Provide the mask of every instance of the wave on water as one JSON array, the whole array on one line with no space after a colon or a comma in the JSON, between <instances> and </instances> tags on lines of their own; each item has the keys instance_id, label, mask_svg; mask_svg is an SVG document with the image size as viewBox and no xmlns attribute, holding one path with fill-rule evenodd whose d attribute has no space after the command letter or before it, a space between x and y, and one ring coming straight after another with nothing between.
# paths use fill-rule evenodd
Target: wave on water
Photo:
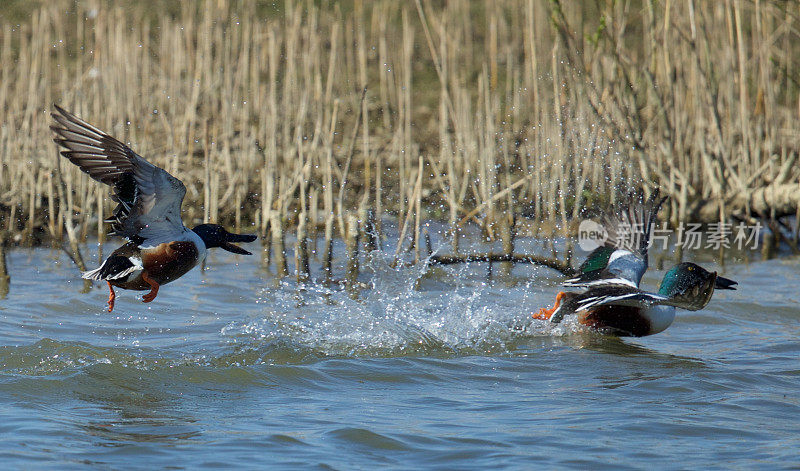
<instances>
[{"instance_id":1,"label":"wave on water","mask_svg":"<svg viewBox=\"0 0 800 471\"><path fill-rule=\"evenodd\" d=\"M265 365L309 364L324 358L420 356L507 355L525 354L528 349L573 344L574 334L584 329L569 320L556 326L531 318L531 314L544 305L551 305L555 289L550 278L532 276L524 278L499 277L488 283L480 263L447 268L419 266L392 267L393 256L375 252L362 267L361 282L364 286L354 298L337 283L330 287L318 282L301 284L284 279L262 289L254 305L231 304L230 309L248 312L231 319L230 314L217 312L218 306L188 313L109 318L104 312L92 317L71 317L73 335L63 338L57 329L48 331L38 318L36 328L45 329L44 338L31 344L0 347L0 374L30 376L67 375L97 365L110 365L132 370L167 371L197 368L210 370Z\"/></svg>"}]
</instances>

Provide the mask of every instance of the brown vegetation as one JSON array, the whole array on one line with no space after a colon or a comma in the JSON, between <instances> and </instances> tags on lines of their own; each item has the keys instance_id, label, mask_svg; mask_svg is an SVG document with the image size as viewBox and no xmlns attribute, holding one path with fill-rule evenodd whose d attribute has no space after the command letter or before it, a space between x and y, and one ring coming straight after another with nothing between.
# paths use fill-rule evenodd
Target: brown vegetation
<instances>
[{"instance_id":1,"label":"brown vegetation","mask_svg":"<svg viewBox=\"0 0 800 471\"><path fill-rule=\"evenodd\" d=\"M358 1L319 6L317 2L182 2L162 11L160 2L63 1L45 3L18 25L5 17L0 22L0 160L0 217L5 228L29 242L50 235L61 241L65 230L79 239L95 233L103 240L102 218L111 210L106 190L69 165L60 162L48 128L51 103L56 102L131 145L139 153L183 180L188 188L184 209L186 224L213 221L240 227L252 224L264 235L270 227L300 227L299 251L308 251L307 238L350 234L353 211L374 211L377 233L383 216L395 216L399 230L419 250L421 220L432 216L448 220L454 233L466 222L477 221L490 236L501 235L521 213L549 231L565 228L585 207L613 202L614 195L631 187L660 185L672 197L666 213L673 221L714 219L755 212L776 218L797 211L800 199L797 160L800 143L800 15L792 2L731 0L716 2L567 2L535 0ZM272 240L283 247L283 234L273 234Z\"/></svg>"}]
</instances>

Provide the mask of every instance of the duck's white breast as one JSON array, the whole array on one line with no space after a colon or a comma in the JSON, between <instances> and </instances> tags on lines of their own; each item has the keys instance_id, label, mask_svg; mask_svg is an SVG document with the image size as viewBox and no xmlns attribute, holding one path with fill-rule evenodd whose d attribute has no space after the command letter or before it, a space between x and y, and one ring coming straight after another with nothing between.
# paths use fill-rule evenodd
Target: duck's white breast
<instances>
[{"instance_id":1,"label":"duck's white breast","mask_svg":"<svg viewBox=\"0 0 800 471\"><path fill-rule=\"evenodd\" d=\"M650 335L661 332L670 326L673 322L675 318L675 309L673 306L661 305L653 305L644 312L645 317L650 321L651 327Z\"/></svg>"}]
</instances>

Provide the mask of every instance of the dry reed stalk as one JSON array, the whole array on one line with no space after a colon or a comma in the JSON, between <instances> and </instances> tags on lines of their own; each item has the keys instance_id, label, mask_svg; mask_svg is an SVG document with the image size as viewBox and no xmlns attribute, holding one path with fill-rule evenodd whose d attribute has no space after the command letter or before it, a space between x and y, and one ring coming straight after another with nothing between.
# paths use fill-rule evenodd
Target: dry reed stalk
<instances>
[{"instance_id":1,"label":"dry reed stalk","mask_svg":"<svg viewBox=\"0 0 800 471\"><path fill-rule=\"evenodd\" d=\"M324 238L322 267L324 272L325 282L329 284L332 273L333 237L334 212L333 179L333 157L332 152L339 106L339 102L337 99L333 104L326 146L324 172L324 207L325 219Z\"/></svg>"},{"instance_id":2,"label":"dry reed stalk","mask_svg":"<svg viewBox=\"0 0 800 471\"><path fill-rule=\"evenodd\" d=\"M369 108L366 96L368 81L367 83L366 47L363 27L359 31L359 39L357 44L358 50L358 67L360 86L364 94L360 104L361 108L361 149L364 162L362 169L363 177L363 195L359 207L359 211L362 212L366 210L368 205L372 206L371 197L371 188L372 184L370 147L369 143L370 135L369 131L370 123Z\"/></svg>"},{"instance_id":3,"label":"dry reed stalk","mask_svg":"<svg viewBox=\"0 0 800 471\"><path fill-rule=\"evenodd\" d=\"M422 177L424 169L424 163L423 158L420 154L418 162L418 178L416 187L415 210L415 229L413 242L415 261L415 263L419 263L420 259L419 255L420 235L421 216L422 184Z\"/></svg>"},{"instance_id":4,"label":"dry reed stalk","mask_svg":"<svg viewBox=\"0 0 800 471\"><path fill-rule=\"evenodd\" d=\"M297 234L297 240L295 246L295 256L296 276L297 282L306 282L310 277L310 266L308 254L308 237L306 232L307 230L307 218L301 218L298 224L296 232Z\"/></svg>"},{"instance_id":5,"label":"dry reed stalk","mask_svg":"<svg viewBox=\"0 0 800 471\"><path fill-rule=\"evenodd\" d=\"M402 224L398 240L398 244L395 253L395 258L399 257L404 242L411 218L413 214L417 214L416 221L419 221L418 211L409 211L404 215L406 216ZM417 174L415 178L416 182L409 200L415 202L415 208L418 206L416 202L420 201L420 196L422 185L422 173L423 171L422 156L419 156L419 164L417 170ZM416 247L416 234L410 247Z\"/></svg>"},{"instance_id":6,"label":"dry reed stalk","mask_svg":"<svg viewBox=\"0 0 800 471\"><path fill-rule=\"evenodd\" d=\"M502 253L510 258L513 256L514 250L515 235L514 220L513 216L507 213L506 217L501 218L500 223L500 236L502 247ZM506 277L510 276L513 265L510 261L505 261L501 263L501 270Z\"/></svg>"},{"instance_id":7,"label":"dry reed stalk","mask_svg":"<svg viewBox=\"0 0 800 471\"><path fill-rule=\"evenodd\" d=\"M10 279L6 258L6 251L8 246L7 233L0 233L0 299L5 299L9 291Z\"/></svg>"},{"instance_id":8,"label":"dry reed stalk","mask_svg":"<svg viewBox=\"0 0 800 471\"><path fill-rule=\"evenodd\" d=\"M357 281L359 270L359 255L358 250L360 233L358 219L354 214L347 215L347 226L345 242L346 250L346 263L345 286L352 296L357 295Z\"/></svg>"},{"instance_id":9,"label":"dry reed stalk","mask_svg":"<svg viewBox=\"0 0 800 471\"><path fill-rule=\"evenodd\" d=\"M398 93L400 103L398 120L401 124L402 130L399 148L398 162L399 172L399 205L397 209L398 221L401 221L406 210L406 197L408 193L406 188L409 172L409 159L411 158L412 140L411 126L412 120L412 66L414 42L414 29L411 24L408 11L403 8L402 19L402 53L400 63L402 67L401 80L398 81Z\"/></svg>"},{"instance_id":10,"label":"dry reed stalk","mask_svg":"<svg viewBox=\"0 0 800 471\"><path fill-rule=\"evenodd\" d=\"M296 235L297 239L295 247L295 261L297 280L299 282L303 282L308 280L310 276L310 270L307 227L308 223L308 214L307 187L310 176L310 161L305 165L305 155L301 153L298 157L298 161L304 164L302 168L301 175L302 180L299 185L300 193L300 211L298 219ZM298 144L298 150L303 149Z\"/></svg>"},{"instance_id":11,"label":"dry reed stalk","mask_svg":"<svg viewBox=\"0 0 800 471\"><path fill-rule=\"evenodd\" d=\"M365 252L369 253L380 249L380 242L376 227L376 222L375 211L371 209L367 209L363 218L364 223L363 226L363 233L365 242L364 244Z\"/></svg>"},{"instance_id":12,"label":"dry reed stalk","mask_svg":"<svg viewBox=\"0 0 800 471\"><path fill-rule=\"evenodd\" d=\"M272 243L272 252L274 256L276 268L276 276L281 277L289 276L286 262L285 243L285 237L284 233L285 227L284 219L280 212L276 210L270 212L270 228Z\"/></svg>"},{"instance_id":13,"label":"dry reed stalk","mask_svg":"<svg viewBox=\"0 0 800 471\"><path fill-rule=\"evenodd\" d=\"M343 207L344 203L345 192L348 182L348 177L352 163L357 133L360 127L360 123L362 119L362 113L364 109L363 105L366 95L366 87L361 91L361 97L356 118L349 143L345 165L339 181L339 191L337 201L337 212L341 238L346 239L345 232L344 211Z\"/></svg>"}]
</instances>

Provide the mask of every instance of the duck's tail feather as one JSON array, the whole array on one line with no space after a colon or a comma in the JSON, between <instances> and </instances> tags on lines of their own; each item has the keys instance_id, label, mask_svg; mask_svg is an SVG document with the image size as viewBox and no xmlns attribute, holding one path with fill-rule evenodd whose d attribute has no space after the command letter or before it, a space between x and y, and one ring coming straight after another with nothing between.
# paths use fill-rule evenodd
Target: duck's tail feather
<instances>
[{"instance_id":1,"label":"duck's tail feather","mask_svg":"<svg viewBox=\"0 0 800 471\"><path fill-rule=\"evenodd\" d=\"M82 278L96 281L121 279L143 268L140 260L131 257L117 256L111 256L103 262L100 267L83 273Z\"/></svg>"},{"instance_id":2,"label":"duck's tail feather","mask_svg":"<svg viewBox=\"0 0 800 471\"><path fill-rule=\"evenodd\" d=\"M103 267L101 266L93 270L82 272L82 278L85 279L98 281L102 280L101 274L100 273Z\"/></svg>"}]
</instances>

